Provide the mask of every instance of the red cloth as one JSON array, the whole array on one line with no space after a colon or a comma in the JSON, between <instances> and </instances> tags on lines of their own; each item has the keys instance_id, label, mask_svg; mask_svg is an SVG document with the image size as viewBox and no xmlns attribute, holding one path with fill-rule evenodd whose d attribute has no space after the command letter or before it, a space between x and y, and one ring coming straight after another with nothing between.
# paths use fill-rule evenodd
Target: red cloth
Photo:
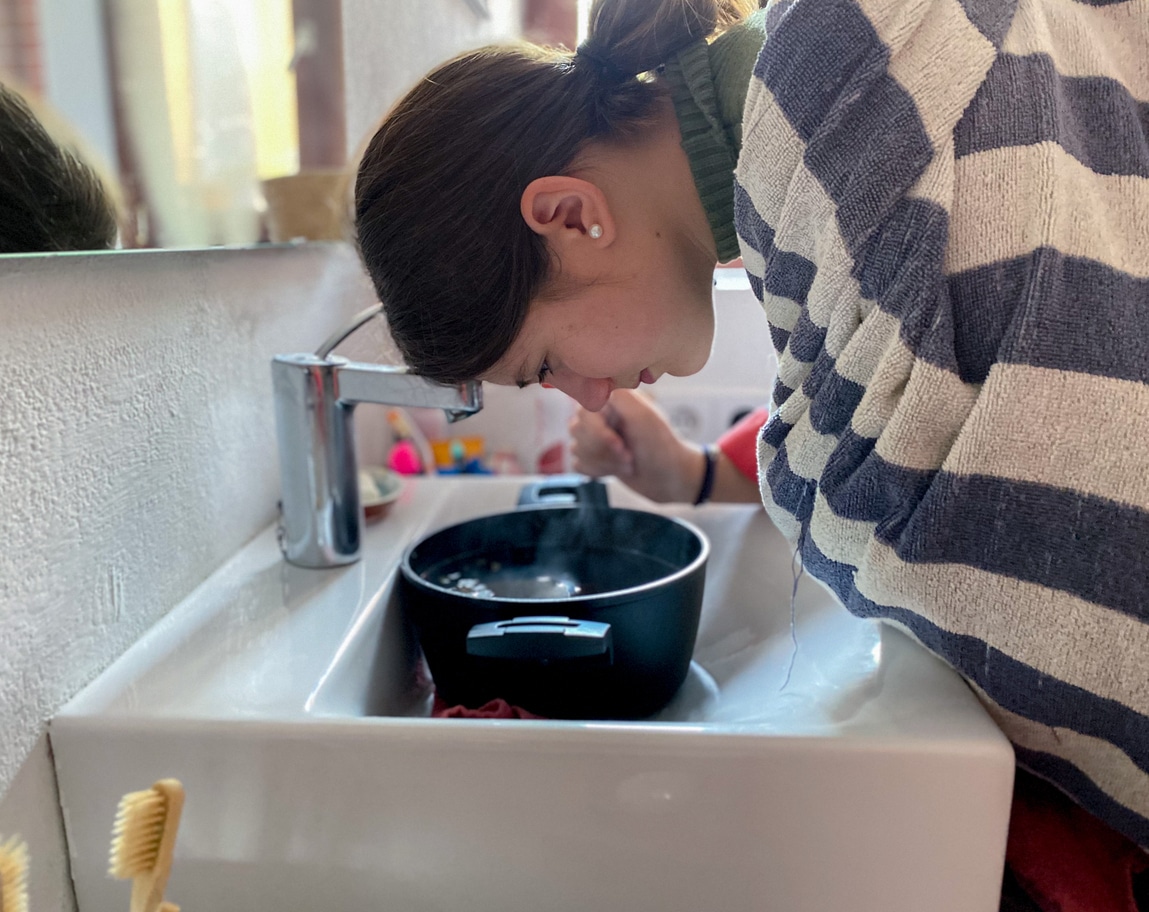
<instances>
[{"instance_id":1,"label":"red cloth","mask_svg":"<svg viewBox=\"0 0 1149 912\"><path fill-rule=\"evenodd\" d=\"M736 423L718 438L717 444L719 448L741 473L751 480L757 482L757 437L768 417L768 409L763 407L754 410Z\"/></svg>"},{"instance_id":2,"label":"red cloth","mask_svg":"<svg viewBox=\"0 0 1149 912\"><path fill-rule=\"evenodd\" d=\"M545 718L513 705L501 698L492 700L478 708L474 709L459 705L448 705L436 694L432 710L432 718L482 718L505 719L541 719Z\"/></svg>"},{"instance_id":3,"label":"red cloth","mask_svg":"<svg viewBox=\"0 0 1149 912\"><path fill-rule=\"evenodd\" d=\"M1007 846L1007 861L1017 881L1044 912L1139 912L1131 884L1134 875L1149 868L1149 856L1132 842L1085 811L1052 785L1019 769L1017 773Z\"/></svg>"}]
</instances>

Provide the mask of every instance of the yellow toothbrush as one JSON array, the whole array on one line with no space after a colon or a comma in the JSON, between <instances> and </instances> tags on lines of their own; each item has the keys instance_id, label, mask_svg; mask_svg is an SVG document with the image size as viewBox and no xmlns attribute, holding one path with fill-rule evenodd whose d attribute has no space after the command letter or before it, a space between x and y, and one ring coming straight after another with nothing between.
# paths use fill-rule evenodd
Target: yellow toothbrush
<instances>
[{"instance_id":1,"label":"yellow toothbrush","mask_svg":"<svg viewBox=\"0 0 1149 912\"><path fill-rule=\"evenodd\" d=\"M162 899L171 870L177 831L184 800L184 788L177 779L164 779L156 782L151 788L127 794L121 799L113 829L109 873L114 878L132 880L130 912L179 912L179 907Z\"/></svg>"},{"instance_id":2,"label":"yellow toothbrush","mask_svg":"<svg viewBox=\"0 0 1149 912\"><path fill-rule=\"evenodd\" d=\"M28 912L28 897L27 884L28 854L27 845L20 839L14 836L5 841L0 841L0 912Z\"/></svg>"}]
</instances>

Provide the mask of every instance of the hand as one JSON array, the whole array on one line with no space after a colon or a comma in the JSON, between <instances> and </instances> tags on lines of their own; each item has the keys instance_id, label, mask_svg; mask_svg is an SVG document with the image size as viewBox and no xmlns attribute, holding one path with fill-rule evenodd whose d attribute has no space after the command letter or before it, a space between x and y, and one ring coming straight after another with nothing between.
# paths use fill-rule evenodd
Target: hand
<instances>
[{"instance_id":1,"label":"hand","mask_svg":"<svg viewBox=\"0 0 1149 912\"><path fill-rule=\"evenodd\" d=\"M570 422L572 464L575 471L595 477L614 475L635 491L657 502L693 502L701 483L705 463L701 448L679 437L663 414L648 397L633 390L619 389L614 391L605 407L599 412L592 413L580 408Z\"/></svg>"}]
</instances>

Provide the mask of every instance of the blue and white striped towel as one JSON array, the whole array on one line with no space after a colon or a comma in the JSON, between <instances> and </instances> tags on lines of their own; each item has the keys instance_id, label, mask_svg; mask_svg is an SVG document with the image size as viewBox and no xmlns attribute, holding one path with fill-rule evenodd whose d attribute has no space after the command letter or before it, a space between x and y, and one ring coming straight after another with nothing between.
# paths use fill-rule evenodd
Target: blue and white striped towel
<instances>
[{"instance_id":1,"label":"blue and white striped towel","mask_svg":"<svg viewBox=\"0 0 1149 912\"><path fill-rule=\"evenodd\" d=\"M806 570L829 585L854 614L883 618L905 630L963 674L1016 747L1017 759L1141 845L1149 847L1149 0L778 0L768 11L768 36L749 88L736 181L736 218L744 261L768 314L779 363L773 416L759 442L763 498L773 519L800 547Z\"/></svg>"}]
</instances>

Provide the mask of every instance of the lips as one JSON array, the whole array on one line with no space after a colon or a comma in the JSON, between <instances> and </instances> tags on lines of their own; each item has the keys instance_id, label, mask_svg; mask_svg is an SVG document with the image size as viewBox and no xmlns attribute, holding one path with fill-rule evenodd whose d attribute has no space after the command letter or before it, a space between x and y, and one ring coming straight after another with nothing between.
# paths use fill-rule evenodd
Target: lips
<instances>
[{"instance_id":1,"label":"lips","mask_svg":"<svg viewBox=\"0 0 1149 912\"><path fill-rule=\"evenodd\" d=\"M640 383L653 384L656 379L648 367L642 370L639 377Z\"/></svg>"}]
</instances>

